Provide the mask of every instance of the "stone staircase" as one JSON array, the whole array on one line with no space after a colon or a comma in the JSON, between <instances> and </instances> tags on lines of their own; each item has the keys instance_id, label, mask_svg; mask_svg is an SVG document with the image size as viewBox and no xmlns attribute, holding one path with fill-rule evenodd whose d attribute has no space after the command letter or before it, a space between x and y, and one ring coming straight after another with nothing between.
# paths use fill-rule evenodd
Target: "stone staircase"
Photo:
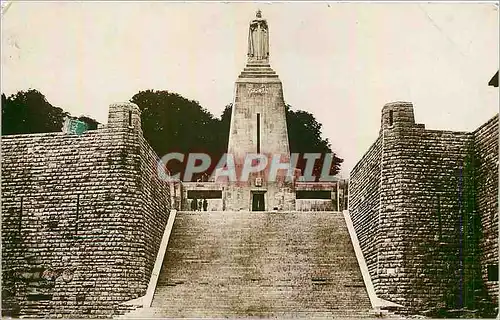
<instances>
[{"instance_id":1,"label":"stone staircase","mask_svg":"<svg viewBox=\"0 0 500 320\"><path fill-rule=\"evenodd\" d=\"M266 63L255 63L249 62L239 76L239 78L278 78L278 76L274 70L270 67L270 64Z\"/></svg>"},{"instance_id":2,"label":"stone staircase","mask_svg":"<svg viewBox=\"0 0 500 320\"><path fill-rule=\"evenodd\" d=\"M288 213L258 212L178 212L175 221L152 303L151 308L141 308L128 314L126 318L177 318L182 317L201 318L232 317L329 318L359 318L374 317L368 296L343 216L340 212L292 212Z\"/></svg>"}]
</instances>

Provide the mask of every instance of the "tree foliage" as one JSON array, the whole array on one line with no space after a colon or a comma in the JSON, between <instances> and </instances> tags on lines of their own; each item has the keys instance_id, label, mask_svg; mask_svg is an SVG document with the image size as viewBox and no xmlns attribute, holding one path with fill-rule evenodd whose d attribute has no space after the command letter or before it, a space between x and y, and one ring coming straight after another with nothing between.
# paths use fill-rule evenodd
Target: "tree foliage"
<instances>
[{"instance_id":1,"label":"tree foliage","mask_svg":"<svg viewBox=\"0 0 500 320\"><path fill-rule=\"evenodd\" d=\"M142 127L145 138L160 157L168 153L177 152L185 154L197 152L209 154L212 159L218 159L227 147L227 143L220 140L220 121L204 108L196 101L187 99L176 93L172 93L166 90L160 91L146 90L135 94L130 101L138 105L141 110ZM172 174L183 172L186 158L184 164L177 161L169 161L168 168ZM212 169L217 164L212 161Z\"/></svg>"},{"instance_id":2,"label":"tree foliage","mask_svg":"<svg viewBox=\"0 0 500 320\"><path fill-rule=\"evenodd\" d=\"M63 126L64 120L67 117L75 118L61 108L53 106L45 97L42 93L34 89L30 89L26 91L20 91L8 97L2 94L2 135L53 132L60 132ZM80 116L78 119L87 123L89 129L96 129L98 122L90 117Z\"/></svg>"},{"instance_id":3,"label":"tree foliage","mask_svg":"<svg viewBox=\"0 0 500 320\"><path fill-rule=\"evenodd\" d=\"M45 96L36 90L31 89L27 91L20 91L7 98L2 93L2 135L11 134L36 133L49 132L56 132L61 131L64 119L69 114L61 109L52 105L46 100Z\"/></svg>"},{"instance_id":4,"label":"tree foliage","mask_svg":"<svg viewBox=\"0 0 500 320\"><path fill-rule=\"evenodd\" d=\"M177 94L166 91L145 90L134 95L130 101L137 104L141 110L142 126L145 137L160 157L171 152L179 152L185 154L191 152L201 152L210 154L212 161L209 173L214 168L223 154L227 151L232 109L232 104L228 104L224 109L219 119L200 106L198 102L187 99ZM324 154L317 162L312 174L319 176L323 159L325 153L332 153L329 141L321 138L321 125L312 114L302 111L293 111L289 105L286 109L287 116L290 151L300 153L310 152ZM167 167L173 174L183 172L186 159L183 164L177 161L169 161ZM330 174L337 174L343 160L335 155ZM301 157L297 166L304 171L305 161Z\"/></svg>"},{"instance_id":5,"label":"tree foliage","mask_svg":"<svg viewBox=\"0 0 500 320\"><path fill-rule=\"evenodd\" d=\"M333 175L338 173L343 159L339 158L331 149L331 145L328 139L323 139L321 130L322 126L311 113L299 110L293 111L291 105L286 105L286 114L289 140L290 152L293 153L318 153L322 155L315 163L313 170L313 176L320 178L323 163L326 154L331 153L332 155L332 162L328 173ZM301 154L298 161L297 167L304 173L306 163L304 158Z\"/></svg>"}]
</instances>

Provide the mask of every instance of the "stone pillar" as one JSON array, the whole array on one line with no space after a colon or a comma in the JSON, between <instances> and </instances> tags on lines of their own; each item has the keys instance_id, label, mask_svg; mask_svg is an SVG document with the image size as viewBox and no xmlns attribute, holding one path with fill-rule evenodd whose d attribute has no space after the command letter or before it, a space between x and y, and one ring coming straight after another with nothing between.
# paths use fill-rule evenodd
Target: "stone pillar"
<instances>
[{"instance_id":1,"label":"stone pillar","mask_svg":"<svg viewBox=\"0 0 500 320\"><path fill-rule=\"evenodd\" d=\"M385 104L382 109L381 126L382 146L381 167L380 202L378 225L379 236L377 240L377 264L375 282L376 289L379 297L399 303L401 296L396 295L398 282L397 277L403 265L402 259L404 246L402 236L404 232L405 213L404 208L405 197L401 189L403 183L404 165L404 158L399 154L404 145L402 135L404 127L414 126L413 104L409 102L394 102Z\"/></svg>"},{"instance_id":2,"label":"stone pillar","mask_svg":"<svg viewBox=\"0 0 500 320\"><path fill-rule=\"evenodd\" d=\"M382 110L381 125L381 130L387 129L391 129L395 127L409 127L415 125L414 113L413 108L413 103L409 102L398 101L385 104Z\"/></svg>"},{"instance_id":3,"label":"stone pillar","mask_svg":"<svg viewBox=\"0 0 500 320\"><path fill-rule=\"evenodd\" d=\"M139 108L136 104L128 102L118 103L111 104L109 108L108 121L108 129L118 129L127 128L132 131L139 133L142 133L141 122L141 112Z\"/></svg>"}]
</instances>

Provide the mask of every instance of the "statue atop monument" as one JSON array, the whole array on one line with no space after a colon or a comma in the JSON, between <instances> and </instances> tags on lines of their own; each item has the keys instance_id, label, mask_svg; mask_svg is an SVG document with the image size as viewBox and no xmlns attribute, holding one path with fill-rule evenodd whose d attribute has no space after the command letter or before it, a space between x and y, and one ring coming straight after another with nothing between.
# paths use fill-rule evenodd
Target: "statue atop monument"
<instances>
[{"instance_id":1,"label":"statue atop monument","mask_svg":"<svg viewBox=\"0 0 500 320\"><path fill-rule=\"evenodd\" d=\"M269 56L269 35L267 21L264 19L262 19L262 15L259 9L256 14L256 19L252 20L249 27L248 48L248 61L267 61Z\"/></svg>"}]
</instances>

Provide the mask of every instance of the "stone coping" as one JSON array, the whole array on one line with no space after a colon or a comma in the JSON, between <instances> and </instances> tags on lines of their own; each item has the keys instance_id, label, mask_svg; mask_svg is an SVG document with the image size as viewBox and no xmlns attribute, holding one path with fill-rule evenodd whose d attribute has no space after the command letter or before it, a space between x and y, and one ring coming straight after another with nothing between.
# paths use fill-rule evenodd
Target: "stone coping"
<instances>
[{"instance_id":1,"label":"stone coping","mask_svg":"<svg viewBox=\"0 0 500 320\"><path fill-rule=\"evenodd\" d=\"M371 279L366 262L363 255L358 239L348 210L345 210L342 212L344 217L355 253L362 275L369 298L373 308L377 310L379 309L394 308L405 308L402 305L385 300L377 297L374 286Z\"/></svg>"},{"instance_id":2,"label":"stone coping","mask_svg":"<svg viewBox=\"0 0 500 320\"><path fill-rule=\"evenodd\" d=\"M141 297L131 300L121 303L125 305L130 305L140 307L147 308L151 307L152 302L156 288L157 282L160 274L171 233L175 219L177 211L175 210L171 210L169 216L162 239L157 255L154 267L153 268L147 290L145 295Z\"/></svg>"}]
</instances>

